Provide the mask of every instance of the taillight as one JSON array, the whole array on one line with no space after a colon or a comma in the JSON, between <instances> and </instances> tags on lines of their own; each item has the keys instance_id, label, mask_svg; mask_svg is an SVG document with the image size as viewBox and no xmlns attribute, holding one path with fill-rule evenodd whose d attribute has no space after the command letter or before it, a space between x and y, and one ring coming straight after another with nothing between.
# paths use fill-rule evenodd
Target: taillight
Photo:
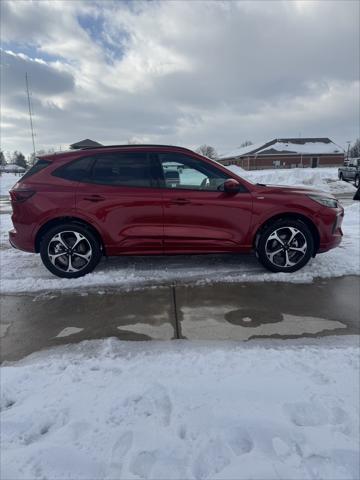
<instances>
[{"instance_id":1,"label":"taillight","mask_svg":"<svg viewBox=\"0 0 360 480\"><path fill-rule=\"evenodd\" d=\"M36 193L34 190L28 189L20 189L16 190L10 190L10 196L12 201L18 203L24 202L30 198Z\"/></svg>"}]
</instances>

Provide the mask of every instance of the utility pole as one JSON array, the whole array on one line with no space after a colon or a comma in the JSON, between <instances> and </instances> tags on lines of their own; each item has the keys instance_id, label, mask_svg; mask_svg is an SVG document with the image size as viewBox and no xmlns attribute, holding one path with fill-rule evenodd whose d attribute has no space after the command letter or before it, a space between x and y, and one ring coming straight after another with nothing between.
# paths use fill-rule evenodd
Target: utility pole
<instances>
[{"instance_id":1,"label":"utility pole","mask_svg":"<svg viewBox=\"0 0 360 480\"><path fill-rule=\"evenodd\" d=\"M25 78L27 95L28 103L29 114L31 133L32 141L34 158L33 159L33 163L35 162L36 154L35 141L35 137L33 125L32 114L32 109L30 97L29 87L28 76L27 71L25 74Z\"/></svg>"},{"instance_id":2,"label":"utility pole","mask_svg":"<svg viewBox=\"0 0 360 480\"><path fill-rule=\"evenodd\" d=\"M347 161L349 161L349 156L351 141L347 141L346 143L348 144L347 153Z\"/></svg>"}]
</instances>

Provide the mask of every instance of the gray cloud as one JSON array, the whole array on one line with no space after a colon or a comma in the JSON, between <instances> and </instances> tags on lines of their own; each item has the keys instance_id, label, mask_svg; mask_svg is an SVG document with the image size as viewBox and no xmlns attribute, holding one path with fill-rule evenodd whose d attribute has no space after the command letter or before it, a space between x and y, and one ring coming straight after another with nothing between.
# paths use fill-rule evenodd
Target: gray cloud
<instances>
[{"instance_id":1,"label":"gray cloud","mask_svg":"<svg viewBox=\"0 0 360 480\"><path fill-rule=\"evenodd\" d=\"M4 95L10 95L17 94L25 89L25 73L27 72L31 81L31 85L33 93L45 96L58 94L70 91L74 89L74 79L68 72L60 71L52 66L42 62L36 61L25 56L2 51L1 72Z\"/></svg>"}]
</instances>

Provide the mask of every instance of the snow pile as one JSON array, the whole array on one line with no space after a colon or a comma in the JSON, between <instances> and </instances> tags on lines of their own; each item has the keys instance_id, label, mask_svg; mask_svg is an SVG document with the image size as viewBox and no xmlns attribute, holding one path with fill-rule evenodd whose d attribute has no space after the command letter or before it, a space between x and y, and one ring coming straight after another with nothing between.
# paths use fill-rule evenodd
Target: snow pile
<instances>
[{"instance_id":1,"label":"snow pile","mask_svg":"<svg viewBox=\"0 0 360 480\"><path fill-rule=\"evenodd\" d=\"M2 447L1 478L5 480L38 479L215 479L359 479L359 366L358 347L347 344L338 347L322 345L265 347L258 344L252 345L185 343L128 343L111 339L83 343L36 355L16 364L1 367L1 433Z\"/></svg>"},{"instance_id":2,"label":"snow pile","mask_svg":"<svg viewBox=\"0 0 360 480\"><path fill-rule=\"evenodd\" d=\"M309 187L315 187L324 191L334 193L355 193L356 189L352 183L338 180L338 172L337 168L320 168L314 169L310 168L278 169L274 169L247 171L235 165L231 165L226 167L236 174L255 183L259 183L273 185L283 185Z\"/></svg>"}]
</instances>

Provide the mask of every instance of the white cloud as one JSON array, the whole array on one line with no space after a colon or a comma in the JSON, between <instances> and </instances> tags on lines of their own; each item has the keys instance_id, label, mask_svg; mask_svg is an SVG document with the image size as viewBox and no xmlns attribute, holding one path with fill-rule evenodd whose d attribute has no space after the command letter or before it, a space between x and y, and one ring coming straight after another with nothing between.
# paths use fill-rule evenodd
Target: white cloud
<instances>
[{"instance_id":1,"label":"white cloud","mask_svg":"<svg viewBox=\"0 0 360 480\"><path fill-rule=\"evenodd\" d=\"M239 145L246 137L255 141L268 140L275 136L318 135L329 136L341 144L357 136L359 127L359 27L357 21L360 5L356 2L113 2L49 1L2 2L3 40L8 49L18 53L9 55L11 65L3 70L5 90L3 121L6 125L2 148L30 151L31 144L24 118L26 104L22 75L30 67L38 147L62 145L87 137L103 142L121 142L130 137L144 138L148 141L181 144L191 146L209 142L220 149Z\"/></svg>"}]
</instances>

